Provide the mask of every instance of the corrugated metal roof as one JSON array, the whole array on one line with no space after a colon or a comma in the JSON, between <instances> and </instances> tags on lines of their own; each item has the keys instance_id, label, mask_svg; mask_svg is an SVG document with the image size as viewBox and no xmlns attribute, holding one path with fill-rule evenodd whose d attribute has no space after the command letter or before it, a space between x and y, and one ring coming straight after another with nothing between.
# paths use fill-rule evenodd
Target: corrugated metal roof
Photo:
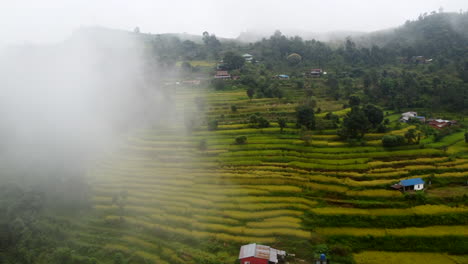
<instances>
[{"instance_id":1,"label":"corrugated metal roof","mask_svg":"<svg viewBox=\"0 0 468 264\"><path fill-rule=\"evenodd\" d=\"M412 179L409 179L400 181L400 183L401 185L406 187L407 186L411 186L419 184L424 184L424 181L420 178L416 178Z\"/></svg>"},{"instance_id":2,"label":"corrugated metal roof","mask_svg":"<svg viewBox=\"0 0 468 264\"><path fill-rule=\"evenodd\" d=\"M267 259L271 262L276 263L278 263L278 255L283 256L287 255L285 251L275 249L268 246L262 245L258 245L254 243L250 244L241 246L240 252L239 255L239 259L245 259L243 258L253 257L263 259Z\"/></svg>"},{"instance_id":3,"label":"corrugated metal roof","mask_svg":"<svg viewBox=\"0 0 468 264\"><path fill-rule=\"evenodd\" d=\"M246 257L251 257L255 256L256 246L255 242L254 244L250 244L241 246L240 252L239 255L239 259L248 258Z\"/></svg>"}]
</instances>

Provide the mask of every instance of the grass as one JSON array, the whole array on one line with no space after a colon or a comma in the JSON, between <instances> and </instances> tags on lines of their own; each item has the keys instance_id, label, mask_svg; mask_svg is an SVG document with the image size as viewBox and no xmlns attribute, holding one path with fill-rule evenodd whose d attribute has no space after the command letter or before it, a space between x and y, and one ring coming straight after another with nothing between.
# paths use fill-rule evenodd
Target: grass
<instances>
[{"instance_id":1,"label":"grass","mask_svg":"<svg viewBox=\"0 0 468 264\"><path fill-rule=\"evenodd\" d=\"M466 263L468 260L467 256L454 256L446 254L434 253L408 252L395 252L373 251L365 251L353 254L354 259L357 264L372 264L376 263L399 264L437 264L441 263L452 264L459 264Z\"/></svg>"}]
</instances>

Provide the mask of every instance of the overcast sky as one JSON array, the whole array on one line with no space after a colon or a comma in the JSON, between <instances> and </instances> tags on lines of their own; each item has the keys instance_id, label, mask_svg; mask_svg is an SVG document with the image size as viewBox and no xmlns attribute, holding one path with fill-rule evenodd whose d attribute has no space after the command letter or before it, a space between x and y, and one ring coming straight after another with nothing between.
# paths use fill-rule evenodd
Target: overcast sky
<instances>
[{"instance_id":1,"label":"overcast sky","mask_svg":"<svg viewBox=\"0 0 468 264\"><path fill-rule=\"evenodd\" d=\"M0 45L29 42L36 43L59 41L70 35L73 30L82 26L100 26L131 30L138 25L142 32L160 33L181 32L200 34L205 31L224 37L235 37L244 31L251 31L298 30L310 32L321 32L341 30L364 31L372 31L397 26L409 19L415 19L419 14L436 10L442 7L447 11L468 10L468 0L287 0L242 0L232 1L210 0L55 0L0 0Z\"/></svg>"}]
</instances>

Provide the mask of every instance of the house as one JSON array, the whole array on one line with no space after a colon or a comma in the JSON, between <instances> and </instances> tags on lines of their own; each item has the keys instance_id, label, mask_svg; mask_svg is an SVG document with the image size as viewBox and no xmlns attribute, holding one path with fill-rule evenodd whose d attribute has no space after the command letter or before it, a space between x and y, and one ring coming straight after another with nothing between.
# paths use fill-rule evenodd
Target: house
<instances>
[{"instance_id":1,"label":"house","mask_svg":"<svg viewBox=\"0 0 468 264\"><path fill-rule=\"evenodd\" d=\"M241 264L266 264L283 263L286 255L285 251L275 249L268 246L263 245L259 245L255 243L250 244L241 246L239 255L239 259Z\"/></svg>"},{"instance_id":2,"label":"house","mask_svg":"<svg viewBox=\"0 0 468 264\"><path fill-rule=\"evenodd\" d=\"M426 122L426 118L423 116L418 116L417 112L406 112L401 114L400 122L408 123L411 119L415 119L422 123L424 123Z\"/></svg>"},{"instance_id":3,"label":"house","mask_svg":"<svg viewBox=\"0 0 468 264\"><path fill-rule=\"evenodd\" d=\"M400 122L405 122L405 123L409 121L410 119L415 117L417 116L417 112L406 112L401 114Z\"/></svg>"},{"instance_id":4,"label":"house","mask_svg":"<svg viewBox=\"0 0 468 264\"><path fill-rule=\"evenodd\" d=\"M424 189L424 185L425 181L420 178L412 178L414 179L409 179L400 181L399 183L391 186L392 188L405 191L412 190L422 190Z\"/></svg>"},{"instance_id":5,"label":"house","mask_svg":"<svg viewBox=\"0 0 468 264\"><path fill-rule=\"evenodd\" d=\"M252 62L253 60L253 56L251 54L245 53L247 54L243 54L242 56L245 60L247 62Z\"/></svg>"},{"instance_id":6,"label":"house","mask_svg":"<svg viewBox=\"0 0 468 264\"><path fill-rule=\"evenodd\" d=\"M214 77L216 79L231 79L231 75L227 72L229 71L217 71Z\"/></svg>"},{"instance_id":7,"label":"house","mask_svg":"<svg viewBox=\"0 0 468 264\"><path fill-rule=\"evenodd\" d=\"M311 69L309 74L311 75L309 76L316 77L320 77L323 73L322 69Z\"/></svg>"},{"instance_id":8,"label":"house","mask_svg":"<svg viewBox=\"0 0 468 264\"><path fill-rule=\"evenodd\" d=\"M452 120L434 119L430 119L428 123L428 125L432 127L437 129L441 129L449 127L457 123L456 121Z\"/></svg>"},{"instance_id":9,"label":"house","mask_svg":"<svg viewBox=\"0 0 468 264\"><path fill-rule=\"evenodd\" d=\"M289 79L289 75L281 74L279 75L277 75L276 78L285 80L288 79Z\"/></svg>"}]
</instances>

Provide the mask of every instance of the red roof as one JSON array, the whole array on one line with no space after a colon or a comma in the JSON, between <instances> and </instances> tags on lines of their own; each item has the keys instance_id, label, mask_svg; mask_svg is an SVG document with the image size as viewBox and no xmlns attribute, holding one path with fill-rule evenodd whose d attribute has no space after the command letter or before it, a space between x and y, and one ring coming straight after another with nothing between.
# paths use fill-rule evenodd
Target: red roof
<instances>
[{"instance_id":1,"label":"red roof","mask_svg":"<svg viewBox=\"0 0 468 264\"><path fill-rule=\"evenodd\" d=\"M437 120L432 120L434 121L430 121L428 124L433 127L437 129L441 129L447 127L449 127L452 123L450 121L446 120L439 121Z\"/></svg>"},{"instance_id":2,"label":"red roof","mask_svg":"<svg viewBox=\"0 0 468 264\"><path fill-rule=\"evenodd\" d=\"M216 74L216 76L229 76L231 75L227 72L229 71L217 71Z\"/></svg>"}]
</instances>

